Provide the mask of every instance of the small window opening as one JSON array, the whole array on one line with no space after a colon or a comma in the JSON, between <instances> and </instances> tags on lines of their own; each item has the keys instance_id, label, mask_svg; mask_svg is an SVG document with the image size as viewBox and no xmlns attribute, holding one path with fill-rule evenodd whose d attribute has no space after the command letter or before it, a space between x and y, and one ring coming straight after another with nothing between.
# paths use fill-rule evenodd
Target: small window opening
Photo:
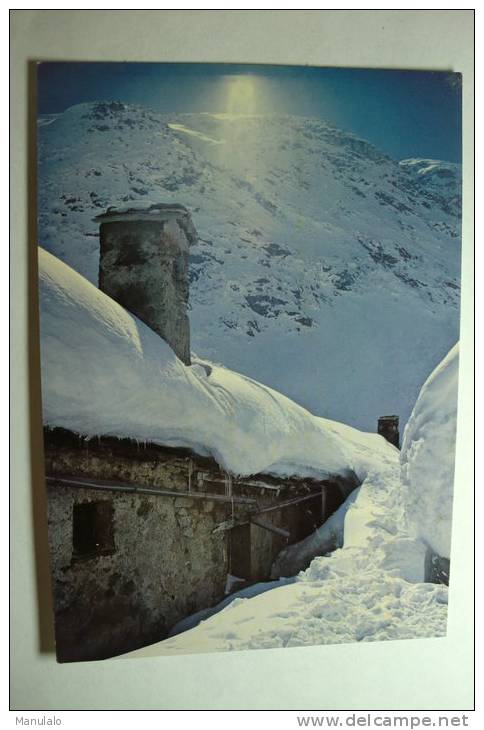
<instances>
[{"instance_id":1,"label":"small window opening","mask_svg":"<svg viewBox=\"0 0 484 730\"><path fill-rule=\"evenodd\" d=\"M73 508L73 559L87 559L102 555L112 554L115 550L113 520L113 507L111 501L86 502L75 504Z\"/></svg>"},{"instance_id":2,"label":"small window opening","mask_svg":"<svg viewBox=\"0 0 484 730\"><path fill-rule=\"evenodd\" d=\"M230 539L229 573L238 579L251 580L251 535L250 524L235 526L230 532Z\"/></svg>"}]
</instances>

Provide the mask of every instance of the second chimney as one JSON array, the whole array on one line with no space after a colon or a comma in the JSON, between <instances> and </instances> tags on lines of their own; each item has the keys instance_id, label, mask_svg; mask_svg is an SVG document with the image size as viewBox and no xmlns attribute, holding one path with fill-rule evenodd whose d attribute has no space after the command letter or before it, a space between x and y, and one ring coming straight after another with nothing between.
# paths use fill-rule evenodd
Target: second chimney
<instances>
[{"instance_id":1,"label":"second chimney","mask_svg":"<svg viewBox=\"0 0 484 730\"><path fill-rule=\"evenodd\" d=\"M383 416L378 418L378 434L382 435L388 442L399 448L399 442L400 438L399 433L399 417L395 415Z\"/></svg>"}]
</instances>

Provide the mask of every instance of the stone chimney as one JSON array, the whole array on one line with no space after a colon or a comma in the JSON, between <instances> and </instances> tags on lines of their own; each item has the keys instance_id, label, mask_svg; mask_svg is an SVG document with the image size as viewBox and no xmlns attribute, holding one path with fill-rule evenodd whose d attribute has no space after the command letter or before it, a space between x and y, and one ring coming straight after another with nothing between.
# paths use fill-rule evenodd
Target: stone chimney
<instances>
[{"instance_id":1,"label":"stone chimney","mask_svg":"<svg viewBox=\"0 0 484 730\"><path fill-rule=\"evenodd\" d=\"M382 435L386 440L398 448L400 447L399 436L399 417L394 415L389 416L383 416L378 418L378 434Z\"/></svg>"},{"instance_id":2,"label":"stone chimney","mask_svg":"<svg viewBox=\"0 0 484 730\"><path fill-rule=\"evenodd\" d=\"M197 235L188 210L180 205L156 204L142 208L111 208L94 219L100 223L100 243L99 288L135 315L167 341L181 361L190 365L190 335L187 308L189 291L188 274L189 246L197 242Z\"/></svg>"}]
</instances>

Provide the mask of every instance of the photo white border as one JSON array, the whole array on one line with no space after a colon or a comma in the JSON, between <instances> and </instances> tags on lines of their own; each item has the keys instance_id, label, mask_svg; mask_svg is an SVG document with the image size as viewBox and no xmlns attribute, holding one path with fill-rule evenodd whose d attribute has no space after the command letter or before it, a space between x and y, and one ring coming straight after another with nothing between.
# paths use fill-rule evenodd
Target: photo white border
<instances>
[{"instance_id":1,"label":"photo white border","mask_svg":"<svg viewBox=\"0 0 484 730\"><path fill-rule=\"evenodd\" d=\"M12 709L29 710L94 709L227 709L382 710L471 710L473 703L472 437L473 279L473 10L14 10L11 14L11 126L12 428L11 531L13 564L11 576L12 620L11 659ZM124 660L57 665L54 654L39 654L36 578L32 521L32 477L28 454L29 439L27 305L28 212L27 207L27 61L44 60L176 61L254 63L451 70L464 73L464 204L461 369L451 582L448 634L446 638Z\"/></svg>"}]
</instances>

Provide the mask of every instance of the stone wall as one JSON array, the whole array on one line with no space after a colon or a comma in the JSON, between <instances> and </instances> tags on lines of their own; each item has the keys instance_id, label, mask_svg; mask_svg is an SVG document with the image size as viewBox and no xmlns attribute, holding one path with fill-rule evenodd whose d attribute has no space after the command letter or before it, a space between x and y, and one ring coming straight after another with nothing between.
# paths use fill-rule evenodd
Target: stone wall
<instances>
[{"instance_id":1,"label":"stone wall","mask_svg":"<svg viewBox=\"0 0 484 730\"><path fill-rule=\"evenodd\" d=\"M130 442L106 439L89 443L64 432L46 433L45 453L48 482L48 511L55 612L57 653L61 661L105 658L160 640L177 621L198 610L214 604L223 598L229 566L225 532L212 532L228 515L227 503L185 497L167 496L63 485L55 476L109 482L113 485L134 484L155 488L164 486L175 492L187 490L189 456L176 451L168 456L156 447L140 448ZM110 554L76 558L73 543L73 516L74 504L110 502L113 510L114 551ZM209 467L202 459L200 466Z\"/></svg>"},{"instance_id":2,"label":"stone wall","mask_svg":"<svg viewBox=\"0 0 484 730\"><path fill-rule=\"evenodd\" d=\"M211 534L217 522L224 517L224 507L210 502L109 492L51 485L49 489L49 526L55 598L57 648L60 660L95 659L107 657L160 640L178 620L223 598L228 566L224 534ZM78 503L107 501L113 505L114 553L85 559L73 557L72 545L73 505Z\"/></svg>"},{"instance_id":3,"label":"stone wall","mask_svg":"<svg viewBox=\"0 0 484 730\"><path fill-rule=\"evenodd\" d=\"M49 525L58 659L65 661L97 659L113 656L163 639L175 623L201 609L215 605L224 597L228 574L244 579L236 588L269 578L271 566L279 551L309 534L323 521L321 489L337 490L341 502L340 480L323 483L276 479L262 475L244 480L229 479L212 459L197 456L187 451L150 445L140 447L133 441L104 438L87 441L61 429L45 430L45 468L47 477ZM253 523L254 519L262 520L265 527Z\"/></svg>"}]
</instances>

